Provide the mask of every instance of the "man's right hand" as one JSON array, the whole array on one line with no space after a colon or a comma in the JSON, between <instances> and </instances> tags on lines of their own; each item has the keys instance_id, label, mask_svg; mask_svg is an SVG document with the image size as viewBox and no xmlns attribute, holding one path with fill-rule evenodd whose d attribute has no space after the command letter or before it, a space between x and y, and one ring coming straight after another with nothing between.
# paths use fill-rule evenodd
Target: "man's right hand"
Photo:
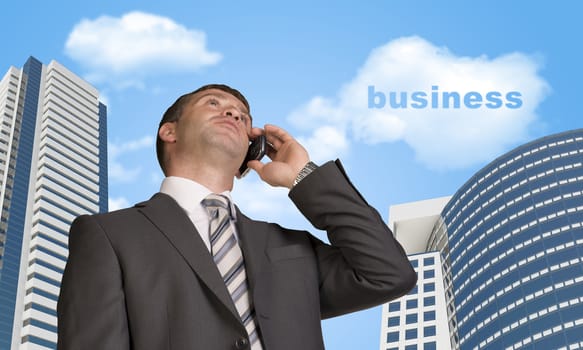
<instances>
[{"instance_id":1,"label":"man's right hand","mask_svg":"<svg viewBox=\"0 0 583 350\"><path fill-rule=\"evenodd\" d=\"M265 125L263 131L269 144L267 151L267 155L272 161L265 163L255 160L248 163L249 168L255 170L259 175L261 179L272 186L286 187L291 189L296 178L299 173L310 160L309 156L305 148L299 142L283 129L273 125ZM253 133L257 132L255 127Z\"/></svg>"}]
</instances>

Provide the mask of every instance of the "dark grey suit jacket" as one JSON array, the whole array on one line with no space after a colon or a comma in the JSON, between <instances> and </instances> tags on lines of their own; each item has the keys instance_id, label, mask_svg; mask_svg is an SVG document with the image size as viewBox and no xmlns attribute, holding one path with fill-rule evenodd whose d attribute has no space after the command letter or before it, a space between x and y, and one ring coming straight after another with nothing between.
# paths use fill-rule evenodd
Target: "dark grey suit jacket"
<instances>
[{"instance_id":1,"label":"dark grey suit jacket","mask_svg":"<svg viewBox=\"0 0 583 350\"><path fill-rule=\"evenodd\" d=\"M131 208L105 214L82 216L75 220L70 230L69 257L63 277L58 307L58 348L62 350L123 349L149 350L176 349L207 350L248 349L246 333L212 258L188 217L172 198L163 194L156 194L149 200ZM327 231L331 245L325 244L307 232L285 229L276 224L252 220L238 212L237 227L261 335L266 350L319 350L324 348L320 323L322 318L331 317L377 305L405 294L416 283L416 275L400 245L396 241L376 210L369 206L348 180L339 162L329 162L316 170L291 190L289 196L314 227Z\"/></svg>"}]
</instances>

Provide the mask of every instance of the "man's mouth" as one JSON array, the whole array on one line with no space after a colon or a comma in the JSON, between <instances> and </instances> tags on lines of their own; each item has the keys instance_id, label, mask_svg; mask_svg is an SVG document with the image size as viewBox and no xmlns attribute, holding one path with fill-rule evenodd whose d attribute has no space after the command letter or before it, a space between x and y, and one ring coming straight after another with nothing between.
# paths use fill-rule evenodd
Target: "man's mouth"
<instances>
[{"instance_id":1,"label":"man's mouth","mask_svg":"<svg viewBox=\"0 0 583 350\"><path fill-rule=\"evenodd\" d=\"M218 124L225 125L231 128L237 132L239 132L239 128L237 124L233 121L228 118L223 117L219 117L215 122Z\"/></svg>"}]
</instances>

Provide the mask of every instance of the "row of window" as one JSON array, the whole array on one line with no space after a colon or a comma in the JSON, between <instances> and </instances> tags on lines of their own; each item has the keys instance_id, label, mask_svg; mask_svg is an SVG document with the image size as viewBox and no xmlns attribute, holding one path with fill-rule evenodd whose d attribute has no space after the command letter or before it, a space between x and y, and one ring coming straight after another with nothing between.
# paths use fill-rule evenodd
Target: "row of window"
<instances>
[{"instance_id":1,"label":"row of window","mask_svg":"<svg viewBox=\"0 0 583 350\"><path fill-rule=\"evenodd\" d=\"M50 197L56 198L59 203L66 203L70 206L75 207L75 216L85 213L95 213L97 201L89 201L82 197L81 195L63 187L61 184L46 180L37 182L37 193L41 193L41 195L36 197L35 201L35 205L41 200Z\"/></svg>"},{"instance_id":2,"label":"row of window","mask_svg":"<svg viewBox=\"0 0 583 350\"><path fill-rule=\"evenodd\" d=\"M583 224L583 221L563 226L561 227L554 227L553 230L547 231L530 238L526 239L519 243L513 242L509 244L509 249L492 258L476 271L475 274L479 275L482 271L491 267L508 256L510 256L540 240L547 239L567 231L580 228ZM465 270L469 269L474 262L482 257L487 255L491 256L494 255L490 251L502 246L504 244L510 242L513 236L517 236L527 230L531 227L530 222L529 224L518 228L510 232L499 238L481 251L477 253L461 268L457 274L456 279L460 277L464 272ZM542 222L546 221L545 218L541 218L536 222Z\"/></svg>"},{"instance_id":3,"label":"row of window","mask_svg":"<svg viewBox=\"0 0 583 350\"><path fill-rule=\"evenodd\" d=\"M410 299L405 301L406 309L408 310L417 309L419 306L418 299ZM391 312L397 312L401 310L401 303L400 301L396 301L394 302L390 302L388 306L388 311ZM432 306L436 305L435 304L435 296L429 296L423 298L423 307Z\"/></svg>"},{"instance_id":4,"label":"row of window","mask_svg":"<svg viewBox=\"0 0 583 350\"><path fill-rule=\"evenodd\" d=\"M435 321L436 317L436 310L430 310L423 312L423 322ZM411 314L407 314L405 318L405 324L409 325L410 324L415 324L419 323L418 316L416 312ZM393 316L388 318L388 327L396 327L400 325L401 316Z\"/></svg>"},{"instance_id":5,"label":"row of window","mask_svg":"<svg viewBox=\"0 0 583 350\"><path fill-rule=\"evenodd\" d=\"M583 226L583 222L579 222L571 225L567 225L553 230L544 232L520 243L512 243L516 245L511 247L506 251L500 253L475 271L468 279L466 276L464 282L457 286L454 294L459 295L470 282L477 278L484 272L494 268L495 264L507 257L514 256L529 256L516 263L507 267L510 268L515 265L522 266L535 260L539 254L542 257L545 253L554 253L557 249L560 250L573 246L577 242L570 242L558 245L545 251L535 251L532 249L526 254L520 254L523 249L531 248L536 243L540 241L548 241L552 238L571 230L579 229ZM486 248L478 254L485 254L496 246L512 239L512 237L517 235L524 230L520 229L507 234L500 238L490 247ZM465 265L456 275L454 281L462 276L464 271L474 266ZM463 300L459 305L463 305Z\"/></svg>"},{"instance_id":6,"label":"row of window","mask_svg":"<svg viewBox=\"0 0 583 350\"><path fill-rule=\"evenodd\" d=\"M29 281L35 278L39 280L50 284L58 288L60 288L61 282L60 280L56 280L52 278L43 275L37 272L32 272L34 273L29 274L27 278Z\"/></svg>"},{"instance_id":7,"label":"row of window","mask_svg":"<svg viewBox=\"0 0 583 350\"><path fill-rule=\"evenodd\" d=\"M74 171L77 166L80 170L75 171L88 180L94 182L98 182L97 174L99 167L99 161L97 152L90 153L84 148L79 147L76 143L72 143L68 140L64 140L61 136L47 133L46 135L43 135L40 144L40 152L41 156L46 154L51 155L53 159L63 158L59 161L68 169ZM76 167L72 167L70 164L75 164Z\"/></svg>"},{"instance_id":8,"label":"row of window","mask_svg":"<svg viewBox=\"0 0 583 350\"><path fill-rule=\"evenodd\" d=\"M53 342L43 339L42 338L30 335L27 335L21 338L21 344L31 343L39 345L43 347L51 349L55 349L57 346L57 344Z\"/></svg>"},{"instance_id":9,"label":"row of window","mask_svg":"<svg viewBox=\"0 0 583 350\"><path fill-rule=\"evenodd\" d=\"M420 347L416 344L411 344L407 345L406 344L404 348L394 347L387 348L387 350L436 350L437 348L436 342L432 341L433 342L428 342L424 343L422 347Z\"/></svg>"},{"instance_id":10,"label":"row of window","mask_svg":"<svg viewBox=\"0 0 583 350\"><path fill-rule=\"evenodd\" d=\"M93 93L84 86L79 84L66 75L59 69L53 68L55 67L51 67L47 75L47 81L50 82L54 79L56 84L57 83L64 86L71 90L71 92L87 101L90 106L93 99L97 99L99 97ZM88 99L86 95L90 95L91 99ZM70 86L74 86L73 88Z\"/></svg>"},{"instance_id":11,"label":"row of window","mask_svg":"<svg viewBox=\"0 0 583 350\"><path fill-rule=\"evenodd\" d=\"M577 341L575 342L561 347L556 350L574 350L583 349L583 341ZM529 338L533 338L531 337L530 337L526 339L506 348L505 350L510 350L523 349L525 344L526 346L532 342L534 342ZM552 332L551 328L546 332ZM542 338L543 337L539 337L537 340ZM535 342L534 346L538 345Z\"/></svg>"},{"instance_id":12,"label":"row of window","mask_svg":"<svg viewBox=\"0 0 583 350\"><path fill-rule=\"evenodd\" d=\"M405 340L419 339L418 328L409 328L411 329L406 329L404 335L405 335ZM387 333L387 343L394 343L400 340L400 331L391 331ZM423 337L425 338L437 335L436 334L436 326L432 325L433 326L427 326L423 327Z\"/></svg>"},{"instance_id":13,"label":"row of window","mask_svg":"<svg viewBox=\"0 0 583 350\"><path fill-rule=\"evenodd\" d=\"M560 202L576 197L581 197L583 193L582 191L575 191L570 193L564 193L551 199L550 198L542 202L535 203L521 210L498 222L490 227L476 239L472 239L471 242L462 245L465 238L473 234L485 223L485 219L481 220L466 231L461 239L450 248L453 253L458 247L463 249L453 261L451 266L454 266L473 248L478 245L492 233L509 223L542 206L545 206ZM533 225L565 215L567 211L564 210L556 212L552 212L547 215L536 215L529 225ZM582 207L572 208L569 209L575 209L576 211L583 210L583 205ZM461 226L457 229L466 229Z\"/></svg>"},{"instance_id":14,"label":"row of window","mask_svg":"<svg viewBox=\"0 0 583 350\"><path fill-rule=\"evenodd\" d=\"M513 310L524 303L529 302L544 295L548 294L554 291L557 292L566 287L569 287L575 284L583 283L583 276L579 276L574 278L566 280L528 294L521 298L515 300L507 305L504 306L497 304L497 308L495 313L486 318L486 320L490 319L494 319L498 316ZM470 312L459 322L460 326L466 322L483 308L487 306L495 300L500 298L505 294L509 293L513 289L523 284L519 282L516 286L512 285L507 288L499 291L483 302Z\"/></svg>"},{"instance_id":15,"label":"row of window","mask_svg":"<svg viewBox=\"0 0 583 350\"><path fill-rule=\"evenodd\" d=\"M68 201L85 208L91 207L92 204L98 204L100 199L98 195L79 186L72 182L60 177L58 173L48 167L47 166L48 171L44 173L42 178L37 180L37 187L39 183L42 185L36 188L39 190L44 188L52 193L61 197Z\"/></svg>"},{"instance_id":16,"label":"row of window","mask_svg":"<svg viewBox=\"0 0 583 350\"><path fill-rule=\"evenodd\" d=\"M550 176L557 168L547 172L543 173L542 178L533 175L533 179L525 179L505 188L500 188L498 192L492 194L490 200L484 199L484 203L476 208L470 208L461 213L465 218L463 223L455 223L448 219L449 227L456 227L452 232L451 237L455 237L458 233L463 232L464 234L459 240L460 242L467 238L467 226L472 226L472 228L478 226L497 214L508 212L518 212L526 207L529 203L537 201L542 198L541 202L538 206L549 203L543 200L550 197L564 189L570 188L574 191L581 189L577 184L583 181L583 176L580 176L583 166L582 162L575 165L570 165L567 167L578 168L576 171L572 171L568 174L561 174L561 176ZM485 207L499 205L487 214L481 214L489 208ZM459 244L452 247L452 250L456 250ZM473 224L478 218L480 219L477 224ZM520 192L518 188L522 188Z\"/></svg>"},{"instance_id":17,"label":"row of window","mask_svg":"<svg viewBox=\"0 0 583 350\"><path fill-rule=\"evenodd\" d=\"M93 137L93 142L88 142L84 137L79 135L75 132L71 132L67 126L62 124L59 120L55 119L51 119L51 122L49 122L42 128L41 133L42 136L41 141L47 136L50 134L56 134L56 137L65 142L72 145L76 148L82 149L82 153L92 156L98 156L97 145L98 147L98 142Z\"/></svg>"},{"instance_id":18,"label":"row of window","mask_svg":"<svg viewBox=\"0 0 583 350\"><path fill-rule=\"evenodd\" d=\"M99 134L95 130L99 130L99 126L91 130L91 132L81 128L71 119L66 110L61 107L57 108L51 104L47 108L44 112L45 120L43 120L43 124L42 131L45 132L45 129L53 125L55 128L72 137L79 140L79 144L87 144L91 148L91 146L97 146L97 139Z\"/></svg>"},{"instance_id":19,"label":"row of window","mask_svg":"<svg viewBox=\"0 0 583 350\"><path fill-rule=\"evenodd\" d=\"M571 150L573 151L564 152L560 154L555 154L549 157L537 160L531 163L529 163L509 173L503 175L498 179L490 184L485 189L484 187L474 199L477 199L496 187L500 187L504 182L526 170L547 162L551 160L576 156L579 152L583 152L583 150ZM551 169L549 169L530 176L521 181L535 181L535 180L552 174L556 172L560 172L564 170L569 170L575 167L580 167L581 163L577 163L573 164L569 164L562 166L557 166ZM467 206L471 206L473 199L467 203ZM481 201L481 207L485 206L483 201ZM557 163L552 165L558 165ZM466 208L462 208L464 211ZM544 170L544 168L540 169Z\"/></svg>"},{"instance_id":20,"label":"row of window","mask_svg":"<svg viewBox=\"0 0 583 350\"><path fill-rule=\"evenodd\" d=\"M38 288L34 287L27 289L26 294L27 296L31 294L36 294L49 299L55 302L59 301L58 300L58 295L56 295Z\"/></svg>"},{"instance_id":21,"label":"row of window","mask_svg":"<svg viewBox=\"0 0 583 350\"><path fill-rule=\"evenodd\" d=\"M431 283L424 283L423 286L423 293L435 292L435 283L433 282L429 282ZM414 295L418 294L418 285L417 285L407 294L410 295ZM424 277L427 278L429 278L426 276L431 276L432 279L434 277L434 273L432 274L428 274ZM429 271L425 271L425 272L429 272ZM431 272L435 272L433 271L431 271Z\"/></svg>"},{"instance_id":22,"label":"row of window","mask_svg":"<svg viewBox=\"0 0 583 350\"><path fill-rule=\"evenodd\" d=\"M566 175L562 175L563 179L553 182L557 177L551 175L565 171L580 168L583 166L581 162L570 164L563 166L558 166L531 176L506 187L493 194L490 199L482 198L484 194L478 194L457 213L454 218L448 220L450 226L455 226L458 228L451 233L451 239L459 233L462 226L478 215L495 201L500 199L501 195L506 195L531 183L530 187L538 187L533 189L527 188L522 195L518 194L515 198L507 202L499 209L503 209L507 206L513 205L533 194L538 194L554 187L578 180L577 178L565 179ZM475 208L471 208L471 204L480 199L482 200L481 204ZM464 218L463 222L459 224L455 222L462 217ZM536 183L546 178L546 183ZM459 239L462 241L465 236Z\"/></svg>"},{"instance_id":23,"label":"row of window","mask_svg":"<svg viewBox=\"0 0 583 350\"><path fill-rule=\"evenodd\" d=\"M445 216L448 217L450 216L451 212L456 211L458 214L464 211L464 207L460 210L457 209L457 205L464 200L465 196L472 192L472 190L492 175L504 168L521 159L530 155L549 148L555 147L559 145L567 144L575 142L583 142L583 137L577 137L564 140L558 141L560 143L555 143L543 144L539 147L533 148L528 149L505 162L500 163L490 171L479 178L473 183L473 185L464 192L449 209Z\"/></svg>"},{"instance_id":24,"label":"row of window","mask_svg":"<svg viewBox=\"0 0 583 350\"><path fill-rule=\"evenodd\" d=\"M583 205L576 208L571 208L561 213L552 214L556 220L561 220L552 223L552 225L544 225L549 216L536 219L512 231L507 233L494 242L484 248L478 253L474 252L475 255L479 254L483 255L500 247L504 244L518 244L518 242L514 243L514 241L528 241L527 237L517 239L519 234L532 230L535 231L529 234L535 234L540 231L546 231L541 236L544 240L554 235L571 230L576 230L582 228L583 222L575 222L571 223L570 215L574 213L580 216L583 214ZM469 277L462 277L465 270L471 269L474 265L470 265L466 262L455 276L454 280L462 278L467 282ZM497 261L502 259L506 256L514 255L507 252L502 252L495 255L493 259L499 258ZM457 291L460 292L463 288L463 283ZM484 235L477 240L482 241L486 235ZM534 255L532 253L528 255Z\"/></svg>"},{"instance_id":25,"label":"row of window","mask_svg":"<svg viewBox=\"0 0 583 350\"><path fill-rule=\"evenodd\" d=\"M532 343L539 341L544 338L552 335L558 333L563 333L567 330L571 329L574 327L579 327L583 326L583 317L575 321L566 322L562 324L544 330L531 335L516 343L512 346L506 348L507 350L511 350L520 349L525 347ZM480 343L480 348L485 347L488 343L492 341L489 337L488 339ZM569 346L568 350L579 349L583 342L579 342L574 345L579 345L579 347Z\"/></svg>"},{"instance_id":26,"label":"row of window","mask_svg":"<svg viewBox=\"0 0 583 350\"><path fill-rule=\"evenodd\" d=\"M583 303L583 297L578 297L558 304L549 306L522 318L514 322L510 325L498 330L484 341L483 340L484 345L493 341L503 335L510 332L523 325L528 324L532 327L532 323L545 316L556 311L573 308ZM568 327L583 325L583 319L579 319L575 321L565 322L567 320L561 320L557 323L548 323L556 325L552 329L563 329L560 327ZM462 344L482 328L488 324L484 321L479 323L477 327L474 328L463 337L460 343ZM515 304L521 304L525 302L524 298ZM495 315L497 316L489 319L488 322L489 323L500 315ZM546 336L552 333L547 334L541 331L540 336ZM533 340L537 340L534 333L530 338Z\"/></svg>"},{"instance_id":27,"label":"row of window","mask_svg":"<svg viewBox=\"0 0 583 350\"><path fill-rule=\"evenodd\" d=\"M90 117L97 105L97 96L85 96L79 93L80 90L75 90L66 84L57 80L53 80L49 73L49 75L45 87L45 95L48 96L53 95L58 97L70 106L74 108L75 112L74 114L78 116L79 120L82 120L86 123L91 120L96 120ZM77 98L82 97L85 101L81 101Z\"/></svg>"},{"instance_id":28,"label":"row of window","mask_svg":"<svg viewBox=\"0 0 583 350\"><path fill-rule=\"evenodd\" d=\"M423 266L433 266L435 263L435 258L433 257L424 257L423 260ZM419 263L419 259L412 259L414 260L410 260L411 265L415 268L418 268Z\"/></svg>"},{"instance_id":29,"label":"row of window","mask_svg":"<svg viewBox=\"0 0 583 350\"><path fill-rule=\"evenodd\" d=\"M553 247L524 258L502 270L486 280L479 287L473 288L472 292L465 298L458 303L459 307L463 307L466 303L493 283L524 265L532 262L536 260L545 259L547 255L553 254L575 246L583 246L583 238L574 242L570 242L557 247ZM563 261L527 275L519 281L515 281L511 284L506 286L504 289L500 288L506 292L539 277L568 267L573 265L577 265L581 263L583 259L581 258L576 258L568 261ZM453 294L458 295L459 291L458 289ZM478 310L479 306L475 308Z\"/></svg>"}]
</instances>

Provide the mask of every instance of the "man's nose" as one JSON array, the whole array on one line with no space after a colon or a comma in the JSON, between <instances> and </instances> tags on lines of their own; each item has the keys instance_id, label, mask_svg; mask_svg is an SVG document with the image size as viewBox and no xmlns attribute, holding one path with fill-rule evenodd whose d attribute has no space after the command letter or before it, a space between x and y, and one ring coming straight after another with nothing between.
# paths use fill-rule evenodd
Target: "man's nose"
<instances>
[{"instance_id":1,"label":"man's nose","mask_svg":"<svg viewBox=\"0 0 583 350\"><path fill-rule=\"evenodd\" d=\"M227 117L231 117L233 118L237 121L241 120L240 112L234 107L230 106L226 108L225 107L224 113Z\"/></svg>"}]
</instances>

